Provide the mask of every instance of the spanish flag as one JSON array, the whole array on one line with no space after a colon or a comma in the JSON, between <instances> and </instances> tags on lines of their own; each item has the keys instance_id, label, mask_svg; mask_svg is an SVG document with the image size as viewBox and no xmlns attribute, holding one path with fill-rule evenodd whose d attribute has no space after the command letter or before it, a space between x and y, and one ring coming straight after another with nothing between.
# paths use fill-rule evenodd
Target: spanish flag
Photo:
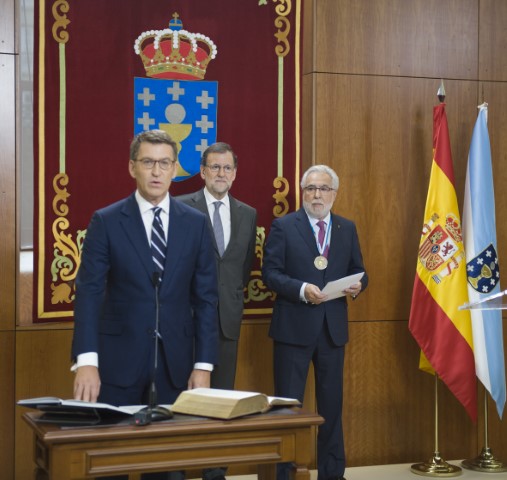
<instances>
[{"instance_id":1,"label":"spanish flag","mask_svg":"<svg viewBox=\"0 0 507 480\"><path fill-rule=\"evenodd\" d=\"M416 271L409 322L409 329L422 350L419 368L430 373L436 373L461 403L474 422L477 420L477 392L470 311L457 309L468 301L466 266L466 260L462 236L461 225L454 183L454 176L445 104L434 106L433 117L433 158Z\"/></svg>"}]
</instances>

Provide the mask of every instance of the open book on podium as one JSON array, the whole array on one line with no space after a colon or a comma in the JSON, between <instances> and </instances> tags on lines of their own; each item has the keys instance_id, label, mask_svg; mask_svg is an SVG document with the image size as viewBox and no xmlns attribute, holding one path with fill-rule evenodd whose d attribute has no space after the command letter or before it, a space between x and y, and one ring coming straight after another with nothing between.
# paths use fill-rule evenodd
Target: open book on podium
<instances>
[{"instance_id":1,"label":"open book on podium","mask_svg":"<svg viewBox=\"0 0 507 480\"><path fill-rule=\"evenodd\" d=\"M296 399L280 397L270 397L262 393L206 388L198 388L182 392L171 407L172 412L207 417L223 419L231 419L255 413L263 413L276 406L299 406L302 404Z\"/></svg>"},{"instance_id":2,"label":"open book on podium","mask_svg":"<svg viewBox=\"0 0 507 480\"><path fill-rule=\"evenodd\" d=\"M484 297L479 300L461 305L458 309L461 310L500 310L507 309L507 290L505 290L500 292Z\"/></svg>"}]
</instances>

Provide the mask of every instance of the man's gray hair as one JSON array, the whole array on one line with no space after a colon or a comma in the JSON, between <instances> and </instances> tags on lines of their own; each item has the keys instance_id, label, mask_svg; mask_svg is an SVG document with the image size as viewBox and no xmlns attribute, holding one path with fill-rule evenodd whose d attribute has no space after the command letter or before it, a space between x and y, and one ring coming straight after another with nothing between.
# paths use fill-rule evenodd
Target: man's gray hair
<instances>
[{"instance_id":1,"label":"man's gray hair","mask_svg":"<svg viewBox=\"0 0 507 480\"><path fill-rule=\"evenodd\" d=\"M336 191L338 190L339 186L339 179L335 171L331 168L325 165L314 165L307 169L303 175L300 185L301 185L301 188L305 188L308 176L313 173L323 173L329 175L332 181L331 187Z\"/></svg>"}]
</instances>

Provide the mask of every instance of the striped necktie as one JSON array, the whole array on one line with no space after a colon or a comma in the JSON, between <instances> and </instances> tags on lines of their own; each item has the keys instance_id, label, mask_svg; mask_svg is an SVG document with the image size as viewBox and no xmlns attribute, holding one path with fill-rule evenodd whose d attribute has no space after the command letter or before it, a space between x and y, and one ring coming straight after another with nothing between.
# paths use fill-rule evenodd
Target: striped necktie
<instances>
[{"instance_id":1,"label":"striped necktie","mask_svg":"<svg viewBox=\"0 0 507 480\"><path fill-rule=\"evenodd\" d=\"M220 207L223 203L220 201L215 201L214 204L215 208L213 216L213 229L218 249L220 256L224 256L223 255L225 249L225 245L223 227L219 211Z\"/></svg>"},{"instance_id":2,"label":"striped necktie","mask_svg":"<svg viewBox=\"0 0 507 480\"><path fill-rule=\"evenodd\" d=\"M165 235L163 225L160 216L162 210L160 206L152 208L154 215L151 236L151 244L152 256L155 266L161 278L163 274L165 261L166 243Z\"/></svg>"}]
</instances>

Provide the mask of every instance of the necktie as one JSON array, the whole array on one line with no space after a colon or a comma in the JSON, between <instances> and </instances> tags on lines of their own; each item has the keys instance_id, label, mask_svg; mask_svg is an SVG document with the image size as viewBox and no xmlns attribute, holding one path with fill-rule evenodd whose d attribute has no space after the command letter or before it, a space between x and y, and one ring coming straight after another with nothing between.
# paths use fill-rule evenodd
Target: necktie
<instances>
[{"instance_id":1,"label":"necktie","mask_svg":"<svg viewBox=\"0 0 507 480\"><path fill-rule=\"evenodd\" d=\"M222 256L224 252L225 248L224 235L222 223L219 211L220 207L223 203L220 201L215 201L214 204L215 208L213 216L213 229L218 249L220 256Z\"/></svg>"},{"instance_id":2,"label":"necktie","mask_svg":"<svg viewBox=\"0 0 507 480\"><path fill-rule=\"evenodd\" d=\"M162 277L164 269L166 246L166 242L164 230L160 215L162 209L159 207L153 207L154 216L152 225L151 242L152 257L155 265L155 267Z\"/></svg>"},{"instance_id":3,"label":"necktie","mask_svg":"<svg viewBox=\"0 0 507 480\"><path fill-rule=\"evenodd\" d=\"M317 222L317 226L319 227L318 237L318 241L320 246L321 251L324 245L324 244L326 229L326 223L322 220L321 220ZM326 247L322 253L323 257L327 257L328 251L328 247L326 244Z\"/></svg>"}]
</instances>

